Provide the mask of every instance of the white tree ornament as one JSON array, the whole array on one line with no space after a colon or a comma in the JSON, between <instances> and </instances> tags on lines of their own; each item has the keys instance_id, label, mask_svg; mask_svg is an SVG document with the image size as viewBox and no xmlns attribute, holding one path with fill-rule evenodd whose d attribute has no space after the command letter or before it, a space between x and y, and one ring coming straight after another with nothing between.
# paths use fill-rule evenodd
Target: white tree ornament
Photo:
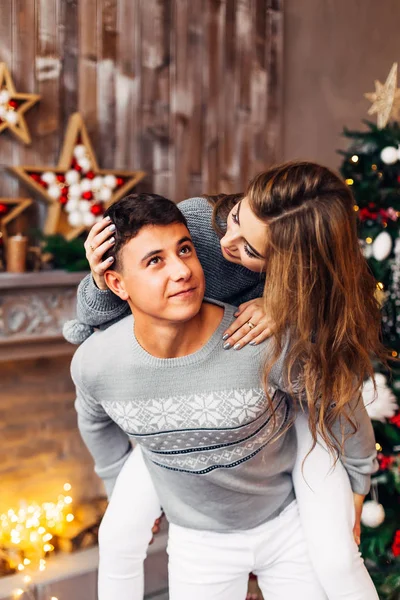
<instances>
[{"instance_id":1,"label":"white tree ornament","mask_svg":"<svg viewBox=\"0 0 400 600\"><path fill-rule=\"evenodd\" d=\"M398 409L396 398L389 386L387 384L387 379L382 373L375 373L375 379L377 388L375 393L372 380L370 378L363 384L362 396L366 410L370 418L381 422L385 422L385 420L394 416Z\"/></svg>"},{"instance_id":2,"label":"white tree ornament","mask_svg":"<svg viewBox=\"0 0 400 600\"><path fill-rule=\"evenodd\" d=\"M383 506L375 500L371 500L364 503L362 511L361 520L362 524L368 527L375 528L382 524L385 519L385 512Z\"/></svg>"},{"instance_id":3,"label":"white tree ornament","mask_svg":"<svg viewBox=\"0 0 400 600\"><path fill-rule=\"evenodd\" d=\"M381 152L380 157L384 164L390 165L396 163L398 159L398 152L397 148L388 146L388 147L383 148Z\"/></svg>"},{"instance_id":4,"label":"white tree ornament","mask_svg":"<svg viewBox=\"0 0 400 600\"><path fill-rule=\"evenodd\" d=\"M393 245L391 236L387 231L383 231L376 237L372 245L372 254L375 259L379 261L385 260L390 254Z\"/></svg>"}]
</instances>

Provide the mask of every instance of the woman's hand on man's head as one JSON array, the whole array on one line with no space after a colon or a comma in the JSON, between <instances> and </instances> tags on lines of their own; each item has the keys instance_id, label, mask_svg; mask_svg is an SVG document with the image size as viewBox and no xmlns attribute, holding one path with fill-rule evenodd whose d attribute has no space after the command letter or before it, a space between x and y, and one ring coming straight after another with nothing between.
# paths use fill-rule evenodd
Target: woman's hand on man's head
<instances>
[{"instance_id":1,"label":"woman's hand on man's head","mask_svg":"<svg viewBox=\"0 0 400 600\"><path fill-rule=\"evenodd\" d=\"M104 273L113 264L114 260L111 256L107 260L103 260L104 253L114 245L115 241L113 234L115 227L110 221L108 216L94 225L91 229L84 244L86 252L86 257L89 263L93 279L99 289L104 290L108 289L104 279Z\"/></svg>"}]
</instances>

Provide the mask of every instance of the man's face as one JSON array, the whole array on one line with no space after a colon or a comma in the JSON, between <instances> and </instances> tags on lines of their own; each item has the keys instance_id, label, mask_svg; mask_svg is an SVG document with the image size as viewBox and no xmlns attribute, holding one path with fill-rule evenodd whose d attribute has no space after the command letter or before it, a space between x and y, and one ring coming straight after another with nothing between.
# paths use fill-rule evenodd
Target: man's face
<instances>
[{"instance_id":1,"label":"man's face","mask_svg":"<svg viewBox=\"0 0 400 600\"><path fill-rule=\"evenodd\" d=\"M197 257L188 229L180 223L163 226L146 226L121 249L120 260L122 266L121 281L128 296L128 300L135 318L144 317L159 321L184 322L194 317L200 310L204 295L205 283L203 270Z\"/></svg>"}]
</instances>

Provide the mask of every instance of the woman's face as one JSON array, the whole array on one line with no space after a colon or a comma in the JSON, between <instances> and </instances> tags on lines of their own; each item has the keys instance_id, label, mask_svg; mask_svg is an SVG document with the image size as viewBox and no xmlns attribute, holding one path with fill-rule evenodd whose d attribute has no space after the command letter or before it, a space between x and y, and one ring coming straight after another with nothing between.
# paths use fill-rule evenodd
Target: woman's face
<instances>
[{"instance_id":1,"label":"woman's face","mask_svg":"<svg viewBox=\"0 0 400 600\"><path fill-rule=\"evenodd\" d=\"M220 241L221 249L224 257L229 261L243 266L252 271L259 272L263 271L265 267L265 260L263 255L267 231L267 227L264 222L257 218L250 208L248 200L245 196L230 212L227 219L227 228L226 233Z\"/></svg>"}]
</instances>

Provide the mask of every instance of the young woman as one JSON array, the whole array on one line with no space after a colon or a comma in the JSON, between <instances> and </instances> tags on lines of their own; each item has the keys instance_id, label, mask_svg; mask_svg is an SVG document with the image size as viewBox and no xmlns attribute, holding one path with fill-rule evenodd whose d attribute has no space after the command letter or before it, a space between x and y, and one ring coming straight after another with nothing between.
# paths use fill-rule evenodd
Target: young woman
<instances>
[{"instance_id":1,"label":"young woman","mask_svg":"<svg viewBox=\"0 0 400 600\"><path fill-rule=\"evenodd\" d=\"M304 162L282 165L259 175L251 183L244 197L220 197L213 206L203 197L186 201L179 205L187 219L207 279L207 296L233 303L243 301L237 319L224 335L226 348L240 349L245 343L259 344L266 335L268 313L274 325L275 354L264 373L267 380L289 333L291 344L285 370L288 384L295 400L308 410L308 420L301 414L297 415L298 455L293 476L299 508L312 562L329 599L373 600L377 597L352 536L354 517L349 478L354 492L357 521L355 536L359 536L359 518L364 494L368 491L368 477L363 476L354 457L342 455L343 439L336 439L332 428L337 421L357 427L350 401L359 396L363 377L372 375L370 353L383 357L379 339L380 314L374 295L375 285L359 249L351 194L343 182L325 167ZM142 564L151 535L151 525L160 512L159 503L139 451L135 450L123 468L102 525L100 537L100 598L125 598L128 583L131 598L142 596ZM81 283L78 299L78 317L90 327L98 326L127 314L126 306L102 289L101 275L113 262L98 260L112 245L110 226L102 223L94 227L87 240L87 253L98 287L88 278ZM124 512L117 489L134 481L136 490ZM114 526L123 512L123 528L132 532L128 547L122 547ZM76 325L66 332L71 341L76 333L86 335L88 330ZM349 476L344 471L341 463L330 459L335 451L339 453ZM366 460L366 474L372 471L373 455ZM263 300L248 301L261 295L262 286L264 290ZM260 277L260 271L267 271L266 282ZM296 376L300 364L302 377Z\"/></svg>"}]
</instances>

